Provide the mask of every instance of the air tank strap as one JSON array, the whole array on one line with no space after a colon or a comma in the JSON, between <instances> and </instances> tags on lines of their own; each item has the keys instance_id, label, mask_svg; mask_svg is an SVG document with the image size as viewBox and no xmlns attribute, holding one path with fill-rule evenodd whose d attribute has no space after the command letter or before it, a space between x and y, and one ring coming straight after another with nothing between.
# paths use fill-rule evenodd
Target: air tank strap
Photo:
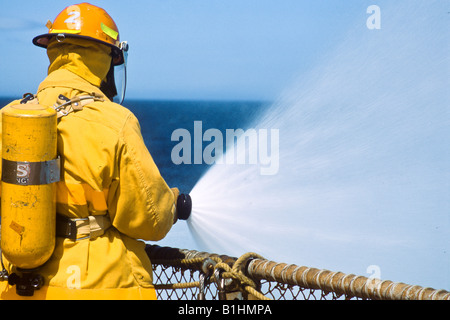
<instances>
[{"instance_id":1,"label":"air tank strap","mask_svg":"<svg viewBox=\"0 0 450 320\"><path fill-rule=\"evenodd\" d=\"M56 110L58 119L69 114L69 113L82 110L84 106L92 103L95 101L104 101L104 95L93 92L88 95L82 95L76 96L70 99L61 94L58 97L56 103L52 107ZM21 104L32 103L39 103L36 95L29 93L25 93L22 100L20 102Z\"/></svg>"},{"instance_id":2,"label":"air tank strap","mask_svg":"<svg viewBox=\"0 0 450 320\"><path fill-rule=\"evenodd\" d=\"M90 95L85 95L75 96L74 98L70 99L61 94L59 95L55 105L53 107L57 112L57 117L58 119L72 112L82 110L84 106L92 103L95 101L104 101L103 96L94 92Z\"/></svg>"},{"instance_id":3,"label":"air tank strap","mask_svg":"<svg viewBox=\"0 0 450 320\"><path fill-rule=\"evenodd\" d=\"M56 159L38 162L18 161L13 161L5 159L2 159L2 168L3 166L1 181L11 184L20 185L42 185L60 181L60 159L58 156Z\"/></svg>"}]
</instances>

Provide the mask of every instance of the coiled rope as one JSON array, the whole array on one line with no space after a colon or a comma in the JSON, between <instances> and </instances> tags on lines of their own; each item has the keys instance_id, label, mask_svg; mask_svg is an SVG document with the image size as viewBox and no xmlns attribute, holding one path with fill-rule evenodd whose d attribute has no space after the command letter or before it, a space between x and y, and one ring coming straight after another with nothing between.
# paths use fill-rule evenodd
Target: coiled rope
<instances>
[{"instance_id":1,"label":"coiled rope","mask_svg":"<svg viewBox=\"0 0 450 320\"><path fill-rule=\"evenodd\" d=\"M230 279L237 283L241 288L260 300L271 300L257 290L257 284L252 279L245 275L245 266L248 261L252 259L265 259L256 253L249 252L241 256L234 262L232 266L222 261L221 258L212 256L207 258L174 259L153 259L153 263L167 266L199 269L200 265L204 264L205 260L209 259L215 263L213 264L209 264L206 271L210 280L220 284L222 279ZM166 289L183 289L187 288L200 287L200 281L192 281L194 282L181 283L159 284L155 284L155 290Z\"/></svg>"}]
</instances>

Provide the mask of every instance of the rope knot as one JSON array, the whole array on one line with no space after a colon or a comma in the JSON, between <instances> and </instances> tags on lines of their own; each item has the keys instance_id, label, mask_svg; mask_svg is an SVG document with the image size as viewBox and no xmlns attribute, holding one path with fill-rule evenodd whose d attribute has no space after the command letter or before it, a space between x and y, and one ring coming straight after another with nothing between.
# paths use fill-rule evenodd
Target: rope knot
<instances>
[{"instance_id":1,"label":"rope knot","mask_svg":"<svg viewBox=\"0 0 450 320\"><path fill-rule=\"evenodd\" d=\"M262 300L269 300L257 290L257 284L249 277L245 275L246 265L249 260L254 259L265 259L258 254L250 252L243 255L237 259L231 268L227 263L221 262L217 263L214 267L215 270L219 270L218 274L220 278L226 279L230 279L234 280L244 289L251 294ZM220 282L220 279L214 279L218 282ZM214 272L214 276L218 273Z\"/></svg>"}]
</instances>

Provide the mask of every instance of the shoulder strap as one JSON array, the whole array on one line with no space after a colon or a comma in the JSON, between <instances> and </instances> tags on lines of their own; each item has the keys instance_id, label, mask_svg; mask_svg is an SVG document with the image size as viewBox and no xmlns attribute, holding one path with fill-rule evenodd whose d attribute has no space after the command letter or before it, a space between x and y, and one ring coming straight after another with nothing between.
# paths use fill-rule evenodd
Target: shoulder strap
<instances>
[{"instance_id":1,"label":"shoulder strap","mask_svg":"<svg viewBox=\"0 0 450 320\"><path fill-rule=\"evenodd\" d=\"M53 107L57 112L57 117L58 119L69 114L69 113L81 110L83 109L83 107L96 101L104 101L103 96L94 92L90 95L84 95L76 96L70 99L61 94L58 97L57 101Z\"/></svg>"},{"instance_id":2,"label":"shoulder strap","mask_svg":"<svg viewBox=\"0 0 450 320\"><path fill-rule=\"evenodd\" d=\"M83 109L83 107L95 101L104 101L103 95L94 92L89 95L82 95L76 96L70 99L61 94L58 97L57 101L52 107L56 110L58 119L69 114L69 113L81 110ZM30 93L25 93L22 100L19 102L22 104L32 103L37 104L38 102L37 95Z\"/></svg>"}]
</instances>

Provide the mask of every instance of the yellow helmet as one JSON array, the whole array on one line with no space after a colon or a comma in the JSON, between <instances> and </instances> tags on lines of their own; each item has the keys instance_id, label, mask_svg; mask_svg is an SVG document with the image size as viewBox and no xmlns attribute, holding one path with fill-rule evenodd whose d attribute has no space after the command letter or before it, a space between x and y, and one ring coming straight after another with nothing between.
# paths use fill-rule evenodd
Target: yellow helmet
<instances>
[{"instance_id":1,"label":"yellow helmet","mask_svg":"<svg viewBox=\"0 0 450 320\"><path fill-rule=\"evenodd\" d=\"M69 6L62 11L55 19L53 23L49 20L46 25L49 29L48 33L37 36L32 40L35 45L46 48L51 38L56 37L61 40L67 37L74 37L83 38L99 42L107 45L112 48L113 62L114 65L121 65L124 61L124 51L128 51L128 46L126 42L120 42L119 31L114 21L105 10L101 8L88 3L82 3Z\"/></svg>"}]
</instances>

